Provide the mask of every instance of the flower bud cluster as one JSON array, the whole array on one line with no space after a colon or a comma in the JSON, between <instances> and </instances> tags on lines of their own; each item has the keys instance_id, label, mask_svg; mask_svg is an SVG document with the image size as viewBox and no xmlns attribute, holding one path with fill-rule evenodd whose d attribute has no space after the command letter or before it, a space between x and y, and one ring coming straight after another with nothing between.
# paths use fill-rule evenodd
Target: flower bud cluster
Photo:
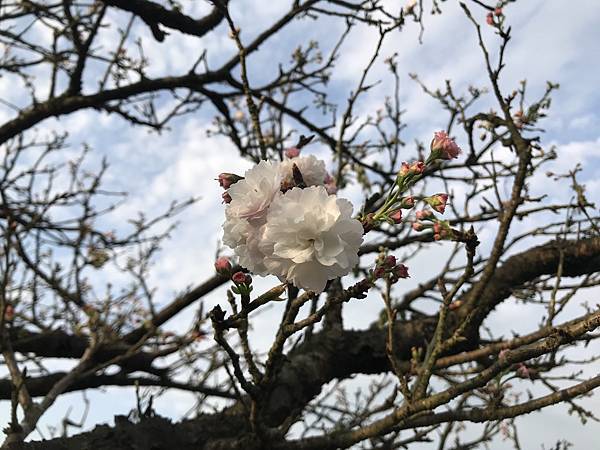
<instances>
[{"instance_id":1,"label":"flower bud cluster","mask_svg":"<svg viewBox=\"0 0 600 450\"><path fill-rule=\"evenodd\" d=\"M434 237L435 241L440 240L452 239L454 236L454 232L450 226L448 221L442 221L436 220L433 225Z\"/></svg>"},{"instance_id":2,"label":"flower bud cluster","mask_svg":"<svg viewBox=\"0 0 600 450\"><path fill-rule=\"evenodd\" d=\"M503 12L501 7L496 7L493 12L489 12L486 16L486 23L491 26L493 26L497 24L495 23L501 24L502 21L504 17ZM497 20L498 22L495 21Z\"/></svg>"},{"instance_id":3,"label":"flower bud cluster","mask_svg":"<svg viewBox=\"0 0 600 450\"><path fill-rule=\"evenodd\" d=\"M225 257L220 257L214 262L215 270L221 275L230 278L236 286L231 289L238 294L249 294L252 290L252 279L250 275L241 271L233 273L233 266L229 258Z\"/></svg>"},{"instance_id":4,"label":"flower bud cluster","mask_svg":"<svg viewBox=\"0 0 600 450\"><path fill-rule=\"evenodd\" d=\"M376 261L375 269L372 272L372 277L373 281L377 279L384 278L389 279L391 283L395 283L400 279L409 278L408 267L403 264L398 264L394 255L379 255Z\"/></svg>"},{"instance_id":5,"label":"flower bud cluster","mask_svg":"<svg viewBox=\"0 0 600 450\"><path fill-rule=\"evenodd\" d=\"M420 175L424 172L425 168L425 163L421 161L417 161L410 164L404 162L401 164L401 168L398 173L399 179L405 179L409 177L412 177L416 175Z\"/></svg>"},{"instance_id":6,"label":"flower bud cluster","mask_svg":"<svg viewBox=\"0 0 600 450\"><path fill-rule=\"evenodd\" d=\"M395 185L377 212L364 214L361 219L365 232L372 230L381 222L386 222L392 225L401 223L403 216L402 209L410 209L414 207L417 199L412 196L402 196L410 187L422 177L428 165L440 160L447 160L455 158L462 152L452 137L451 139L445 131L435 132L431 145L431 152L427 161L403 162L397 174ZM419 198L440 214L444 214L448 199L448 193L439 193L426 197ZM428 226L417 221L412 227L419 232ZM417 213L417 220L425 219ZM439 237L448 235L444 231Z\"/></svg>"},{"instance_id":7,"label":"flower bud cluster","mask_svg":"<svg viewBox=\"0 0 600 450\"><path fill-rule=\"evenodd\" d=\"M417 221L414 222L412 226L413 230L418 231L422 231L426 229L432 229L433 231L435 240L450 240L454 238L455 234L448 221L438 220L430 210L420 210L415 213Z\"/></svg>"}]
</instances>

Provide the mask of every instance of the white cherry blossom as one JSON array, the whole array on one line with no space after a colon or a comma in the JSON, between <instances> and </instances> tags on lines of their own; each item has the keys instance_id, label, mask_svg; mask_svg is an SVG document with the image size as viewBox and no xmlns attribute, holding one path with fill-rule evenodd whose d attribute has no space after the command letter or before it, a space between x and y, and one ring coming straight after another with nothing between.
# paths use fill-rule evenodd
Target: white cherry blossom
<instances>
[{"instance_id":1,"label":"white cherry blossom","mask_svg":"<svg viewBox=\"0 0 600 450\"><path fill-rule=\"evenodd\" d=\"M278 163L273 163L266 161L262 161L246 172L243 179L232 185L227 191L231 200L226 209L226 214L228 218L237 218L252 220L259 220L265 216L268 208L275 195L279 192L281 183L281 177Z\"/></svg>"},{"instance_id":2,"label":"white cherry blossom","mask_svg":"<svg viewBox=\"0 0 600 450\"><path fill-rule=\"evenodd\" d=\"M293 176L292 172L293 164L296 164L302 176L304 181L307 186L314 186L323 185L328 174L327 173L324 161L318 159L313 155L286 158L280 165L280 173L284 184L293 185Z\"/></svg>"},{"instance_id":3,"label":"white cherry blossom","mask_svg":"<svg viewBox=\"0 0 600 450\"><path fill-rule=\"evenodd\" d=\"M265 256L264 263L269 273L277 276L283 281L291 282L298 287L317 292L324 291L327 281L348 274L358 262L358 249L362 242L363 228L359 221L351 217L352 211L351 203L334 195L329 195L323 186L303 188L295 188L275 198L269 209L266 223L259 247Z\"/></svg>"},{"instance_id":4,"label":"white cherry blossom","mask_svg":"<svg viewBox=\"0 0 600 450\"><path fill-rule=\"evenodd\" d=\"M303 289L320 292L325 289L327 281L348 274L358 262L358 250L362 240L363 229L361 223L352 217L352 205L348 201L331 194L335 186L331 177L327 173L324 162L311 155L286 159L282 163L262 161L247 171L243 179L232 184L226 192L232 198L226 209L226 220L223 226L223 243L233 249L241 265L257 275L274 275L284 282L290 282ZM296 163L308 188L294 187L291 166Z\"/></svg>"}]
</instances>

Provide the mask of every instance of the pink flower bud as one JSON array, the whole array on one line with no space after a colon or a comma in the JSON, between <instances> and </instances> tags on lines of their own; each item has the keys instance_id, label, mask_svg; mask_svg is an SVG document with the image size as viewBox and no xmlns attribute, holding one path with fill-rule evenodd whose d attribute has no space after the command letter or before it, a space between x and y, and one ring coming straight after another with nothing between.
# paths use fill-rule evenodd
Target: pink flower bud
<instances>
[{"instance_id":1,"label":"pink flower bud","mask_svg":"<svg viewBox=\"0 0 600 450\"><path fill-rule=\"evenodd\" d=\"M247 285L251 284L252 280L251 276L240 271L235 273L234 273L231 278L234 283L239 284L247 284Z\"/></svg>"},{"instance_id":2,"label":"pink flower bud","mask_svg":"<svg viewBox=\"0 0 600 450\"><path fill-rule=\"evenodd\" d=\"M391 219L397 224L401 222L402 218L402 210L400 209L393 212L393 213L389 215L390 219Z\"/></svg>"},{"instance_id":3,"label":"pink flower bud","mask_svg":"<svg viewBox=\"0 0 600 450\"><path fill-rule=\"evenodd\" d=\"M414 197L412 196L408 196L401 199L401 208L409 209L410 208L414 207L415 203Z\"/></svg>"},{"instance_id":4,"label":"pink flower bud","mask_svg":"<svg viewBox=\"0 0 600 450\"><path fill-rule=\"evenodd\" d=\"M503 349L499 352L498 357L500 359L501 359L505 358L508 353L509 353L509 349Z\"/></svg>"},{"instance_id":5,"label":"pink flower bud","mask_svg":"<svg viewBox=\"0 0 600 450\"><path fill-rule=\"evenodd\" d=\"M324 186L326 190L329 195L335 194L337 191L337 186L335 182L335 179L328 173L327 172L324 182Z\"/></svg>"},{"instance_id":6,"label":"pink flower bud","mask_svg":"<svg viewBox=\"0 0 600 450\"><path fill-rule=\"evenodd\" d=\"M410 169L411 173L416 174L421 174L424 172L425 168L425 163L421 161L416 161L411 164Z\"/></svg>"},{"instance_id":7,"label":"pink flower bud","mask_svg":"<svg viewBox=\"0 0 600 450\"><path fill-rule=\"evenodd\" d=\"M376 279L381 278L384 276L386 271L385 270L383 267L379 266L380 267L376 267L373 273L373 277Z\"/></svg>"},{"instance_id":8,"label":"pink flower bud","mask_svg":"<svg viewBox=\"0 0 600 450\"><path fill-rule=\"evenodd\" d=\"M389 256L386 256L383 262L382 266L387 269L392 269L396 264L396 260L395 256L391 255L387 255Z\"/></svg>"},{"instance_id":9,"label":"pink flower bud","mask_svg":"<svg viewBox=\"0 0 600 450\"><path fill-rule=\"evenodd\" d=\"M419 175L423 173L425 168L425 163L421 161L416 161L411 164L404 162L402 163L401 168L398 173L398 176L405 177L411 175Z\"/></svg>"},{"instance_id":10,"label":"pink flower bud","mask_svg":"<svg viewBox=\"0 0 600 450\"><path fill-rule=\"evenodd\" d=\"M407 176L410 172L410 165L406 162L402 162L401 167L398 173L398 175L402 177Z\"/></svg>"},{"instance_id":11,"label":"pink flower bud","mask_svg":"<svg viewBox=\"0 0 600 450\"><path fill-rule=\"evenodd\" d=\"M408 271L408 267L403 264L398 264L394 269L394 275L399 278L409 278L410 276Z\"/></svg>"},{"instance_id":12,"label":"pink flower bud","mask_svg":"<svg viewBox=\"0 0 600 450\"><path fill-rule=\"evenodd\" d=\"M493 15L490 11L490 13L488 13L486 17L486 21L488 25L494 25L494 22Z\"/></svg>"},{"instance_id":13,"label":"pink flower bud","mask_svg":"<svg viewBox=\"0 0 600 450\"><path fill-rule=\"evenodd\" d=\"M452 239L453 235L453 231L450 227L449 223L446 221L435 221L433 226L434 238L435 240Z\"/></svg>"},{"instance_id":14,"label":"pink flower bud","mask_svg":"<svg viewBox=\"0 0 600 450\"><path fill-rule=\"evenodd\" d=\"M531 378L531 372L529 368L523 363L519 363L516 373L519 377L524 378Z\"/></svg>"},{"instance_id":15,"label":"pink flower bud","mask_svg":"<svg viewBox=\"0 0 600 450\"><path fill-rule=\"evenodd\" d=\"M370 213L366 216L362 218L361 219L361 224L362 222L364 232L366 233L373 229L375 227L376 223L374 219L374 213Z\"/></svg>"},{"instance_id":16,"label":"pink flower bud","mask_svg":"<svg viewBox=\"0 0 600 450\"><path fill-rule=\"evenodd\" d=\"M444 131L439 131L434 133L434 137L431 143L431 150L433 159L443 159L448 160L452 159L457 158L461 151L461 150L452 138Z\"/></svg>"},{"instance_id":17,"label":"pink flower bud","mask_svg":"<svg viewBox=\"0 0 600 450\"><path fill-rule=\"evenodd\" d=\"M433 214L432 213L431 211L427 210L418 210L420 211L416 211L415 215L418 220L425 220L431 218Z\"/></svg>"},{"instance_id":18,"label":"pink flower bud","mask_svg":"<svg viewBox=\"0 0 600 450\"><path fill-rule=\"evenodd\" d=\"M232 268L232 265L228 258L224 257L219 257L216 261L214 265L217 272L218 273L222 275L227 275L231 272Z\"/></svg>"},{"instance_id":19,"label":"pink flower bud","mask_svg":"<svg viewBox=\"0 0 600 450\"><path fill-rule=\"evenodd\" d=\"M422 231L424 229L424 225L420 222L413 222L412 226L413 230L418 231Z\"/></svg>"},{"instance_id":20,"label":"pink flower bud","mask_svg":"<svg viewBox=\"0 0 600 450\"><path fill-rule=\"evenodd\" d=\"M223 203L227 204L231 202L232 200L232 199L228 192L224 192L222 195L222 197Z\"/></svg>"},{"instance_id":21,"label":"pink flower bud","mask_svg":"<svg viewBox=\"0 0 600 450\"><path fill-rule=\"evenodd\" d=\"M448 198L448 195L444 193L439 193L424 199L426 203L430 205L434 210L442 214L445 212L445 209Z\"/></svg>"},{"instance_id":22,"label":"pink flower bud","mask_svg":"<svg viewBox=\"0 0 600 450\"><path fill-rule=\"evenodd\" d=\"M296 147L293 147L286 149L284 153L287 158L295 158L299 156L300 154L300 149L299 149Z\"/></svg>"},{"instance_id":23,"label":"pink flower bud","mask_svg":"<svg viewBox=\"0 0 600 450\"><path fill-rule=\"evenodd\" d=\"M229 173L223 173L219 174L217 179L219 183L222 188L227 189L232 185L244 178L235 174Z\"/></svg>"}]
</instances>

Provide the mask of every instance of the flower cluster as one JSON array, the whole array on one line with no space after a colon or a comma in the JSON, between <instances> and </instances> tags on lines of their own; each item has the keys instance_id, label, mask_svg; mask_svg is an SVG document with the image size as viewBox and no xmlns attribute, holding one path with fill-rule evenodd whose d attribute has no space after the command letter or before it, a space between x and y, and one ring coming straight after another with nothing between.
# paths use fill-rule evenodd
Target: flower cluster
<instances>
[{"instance_id":1,"label":"flower cluster","mask_svg":"<svg viewBox=\"0 0 600 450\"><path fill-rule=\"evenodd\" d=\"M316 292L323 292L328 281L349 273L358 263L358 251L364 234L384 223L393 226L403 221L403 209L412 209L419 200L433 209L417 211L413 230L433 229L434 240L455 239L455 232L447 221L437 220L432 211L444 214L449 196L443 193L422 197L407 195L412 186L442 161L457 158L462 150L445 131L437 131L431 141L430 154L426 161L403 162L390 191L375 212L363 211L359 220L352 218L352 206L349 201L337 197L335 182L327 172L324 162L313 156L300 156L301 150L313 137L301 137L298 145L282 152L285 157L281 162L262 161L247 171L243 177L228 173L220 174L217 179L225 191L223 198L227 204L223 243L233 249L242 267L258 275L275 275L283 282L293 283L297 287ZM369 282L384 276L394 281L409 276L406 267L380 263ZM223 262L215 267L222 275L229 270ZM240 273L235 285L239 288L245 286Z\"/></svg>"},{"instance_id":2,"label":"flower cluster","mask_svg":"<svg viewBox=\"0 0 600 450\"><path fill-rule=\"evenodd\" d=\"M397 174L395 184L379 209L375 212L370 212L362 215L361 220L365 232L372 230L382 223L386 222L391 225L401 223L403 218L402 209L412 209L418 200L422 201L438 213L444 214L449 196L445 193L440 193L424 197L403 196L417 182L425 175L426 170L432 169L434 165L443 160L449 160L457 158L462 151L453 139L444 131L439 131L435 133L430 145L430 154L426 161L403 162ZM413 223L413 229L418 232L428 228L433 228L435 240L448 239L454 239L454 233L447 222L441 221L435 218L431 210L422 210L415 213L417 221Z\"/></svg>"},{"instance_id":3,"label":"flower cluster","mask_svg":"<svg viewBox=\"0 0 600 450\"><path fill-rule=\"evenodd\" d=\"M373 280L381 278L385 278L389 279L391 283L395 283L402 278L409 278L410 276L408 271L408 267L403 264L398 264L394 255L380 255L377 259L375 268L372 273Z\"/></svg>"},{"instance_id":4,"label":"flower cluster","mask_svg":"<svg viewBox=\"0 0 600 450\"><path fill-rule=\"evenodd\" d=\"M348 274L358 262L358 250L362 241L363 229L361 223L352 217L352 206L350 202L335 195L335 185L326 170L324 162L313 156L299 156L298 150L286 152L287 158L280 162L262 161L247 171L243 177L229 185L226 192L228 197L223 242L235 251L241 266L258 275L275 275L283 282L289 282L300 288L316 292L323 291L328 280Z\"/></svg>"},{"instance_id":5,"label":"flower cluster","mask_svg":"<svg viewBox=\"0 0 600 450\"><path fill-rule=\"evenodd\" d=\"M499 22L497 23L501 23L504 15L501 7L496 7L493 13L489 12L486 17L486 23L491 26L492 26L496 25L495 16Z\"/></svg>"}]
</instances>

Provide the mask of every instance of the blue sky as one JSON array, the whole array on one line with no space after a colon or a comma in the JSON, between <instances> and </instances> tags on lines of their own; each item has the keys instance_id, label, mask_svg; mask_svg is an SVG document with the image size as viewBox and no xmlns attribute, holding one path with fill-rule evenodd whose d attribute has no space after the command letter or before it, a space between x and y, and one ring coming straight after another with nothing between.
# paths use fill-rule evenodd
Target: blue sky
<instances>
[{"instance_id":1,"label":"blue sky","mask_svg":"<svg viewBox=\"0 0 600 450\"><path fill-rule=\"evenodd\" d=\"M150 215L165 209L171 200L200 195L201 200L180 216L180 225L156 262L152 280L159 289L159 297L166 302L177 292L210 276L223 218L219 187L212 181L219 172L241 172L250 165L238 158L232 145L224 138L206 136L214 112L208 108L172 122L170 132L158 135L141 128L131 128L116 117L85 111L64 118L46 120L39 129L65 128L71 131L72 155L84 141L93 147L92 165L105 155L111 162L106 185L130 192L128 202L111 217L112 226L120 228L125 220L141 209ZM543 91L547 79L562 86L554 95L549 117L542 122L546 132L541 143L547 148L556 145L559 156L548 169L561 170L578 162L585 166L580 180L587 184L590 201L600 201L600 71L600 4L595 0L568 2L557 0L521 0L505 9L507 20L513 26L513 38L507 51L508 64L503 74L502 85L507 91L516 87L521 79L528 78L528 92L534 97ZM424 42L419 45L417 24L409 24L405 32L394 34L381 51L382 59L398 52L402 105L407 111L404 119L408 126L403 137L408 143L415 138L426 140L432 132L445 126L446 117L436 103L424 94L407 74L417 72L430 87L443 87L444 80L451 79L458 92L470 85L486 86L486 73L474 30L454 0L442 4L443 16L426 16ZM134 31L147 43L147 56L156 66L155 75L186 72L193 55L207 49L209 63L216 64L233 54L234 46L223 26L200 42L173 32L162 45L152 41L146 28L140 25ZM521 441L525 449L538 449L543 442L547 448L562 436L575 444L575 449L592 449L600 427L592 422L583 429L575 417L567 415L564 407L553 407L522 419ZM291 25L278 39L265 45L249 60L251 82L258 84L276 74L278 60L287 61L291 49L312 39L320 41L326 51L342 29L335 21L319 25L306 20ZM375 46L376 35L359 26L342 49L342 56L328 88L334 97L342 104L360 76L363 67ZM242 38L249 39L268 23L282 14L289 1L234 1L232 14L242 30ZM93 405L88 420L88 426L111 420L113 415L125 413L134 406L133 390L111 388L88 393ZM524 310L522 305L504 304L494 314L490 323L508 333L513 329L530 330L536 323L522 318L541 314L534 307ZM364 116L374 113L391 87L383 63L378 63L369 79L383 81L359 102L357 110ZM347 326L364 327L377 317L381 305L376 302L350 303L345 312ZM160 414L177 417L193 405L193 399L186 393L172 392L156 401L156 409ZM256 317L253 334L255 346L262 349L270 342L273 322L281 315L276 307ZM70 394L63 397L45 416L41 428L56 423L70 405L74 406L74 418L81 409L81 394ZM557 197L566 195L565 190L542 177L532 189ZM419 267L432 267L447 248L436 247L412 263ZM167 325L175 329L188 324L195 310L191 309ZM19 103L7 82L0 80L0 96ZM206 309L222 299L222 289L205 299ZM412 284L427 278L428 270L413 271ZM498 40L484 24L485 38L491 47ZM600 411L600 403L597 398L582 402ZM507 443L499 441L490 445L493 450L508 448ZM116 277L116 273L108 271L95 281ZM195 2L198 13L207 8L205 2ZM356 192L350 188L345 194L357 202ZM258 280L258 287L268 287L272 280ZM10 111L0 110L0 120L10 116ZM316 144L310 151L322 153ZM110 47L111 39L102 44ZM0 411L7 411L5 402Z\"/></svg>"}]
</instances>

